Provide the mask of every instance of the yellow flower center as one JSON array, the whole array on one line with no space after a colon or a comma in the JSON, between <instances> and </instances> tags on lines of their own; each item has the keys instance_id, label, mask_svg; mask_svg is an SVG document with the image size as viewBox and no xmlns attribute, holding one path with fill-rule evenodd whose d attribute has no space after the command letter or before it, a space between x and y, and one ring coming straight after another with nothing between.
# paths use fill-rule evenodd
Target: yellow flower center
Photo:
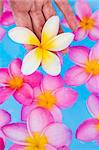
<instances>
[{"instance_id":1,"label":"yellow flower center","mask_svg":"<svg viewBox=\"0 0 99 150\"><path fill-rule=\"evenodd\" d=\"M20 77L16 76L12 78L8 81L8 83L9 87L13 89L18 89L22 87L23 83L23 79Z\"/></svg>"},{"instance_id":2,"label":"yellow flower center","mask_svg":"<svg viewBox=\"0 0 99 150\"><path fill-rule=\"evenodd\" d=\"M94 26L95 22L94 19L87 17L86 17L82 19L79 24L81 28L83 28L85 30L91 30Z\"/></svg>"},{"instance_id":3,"label":"yellow flower center","mask_svg":"<svg viewBox=\"0 0 99 150\"><path fill-rule=\"evenodd\" d=\"M99 61L95 60L91 60L93 61L88 61L86 64L85 71L88 73L92 73L94 75L99 75Z\"/></svg>"},{"instance_id":4,"label":"yellow flower center","mask_svg":"<svg viewBox=\"0 0 99 150\"><path fill-rule=\"evenodd\" d=\"M96 126L96 130L99 131L99 122Z\"/></svg>"},{"instance_id":5,"label":"yellow flower center","mask_svg":"<svg viewBox=\"0 0 99 150\"><path fill-rule=\"evenodd\" d=\"M48 142L46 136L42 135L42 137L39 133L35 133L34 132L33 137L30 137L26 139L26 143L28 143L28 146L26 146L26 150L46 150L46 144L48 144Z\"/></svg>"},{"instance_id":6,"label":"yellow flower center","mask_svg":"<svg viewBox=\"0 0 99 150\"><path fill-rule=\"evenodd\" d=\"M51 109L56 103L56 98L52 93L51 91L46 91L44 92L37 97L38 100L37 103L38 106L48 109Z\"/></svg>"}]
</instances>

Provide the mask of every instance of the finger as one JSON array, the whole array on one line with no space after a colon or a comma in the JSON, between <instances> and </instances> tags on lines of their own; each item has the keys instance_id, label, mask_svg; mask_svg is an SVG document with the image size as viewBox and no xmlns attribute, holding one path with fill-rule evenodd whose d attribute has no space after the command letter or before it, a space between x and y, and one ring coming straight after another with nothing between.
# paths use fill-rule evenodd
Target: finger
<instances>
[{"instance_id":1,"label":"finger","mask_svg":"<svg viewBox=\"0 0 99 150\"><path fill-rule=\"evenodd\" d=\"M72 30L75 31L78 27L76 18L73 12L71 7L70 6L68 2L68 0L60 0L62 1L58 0L55 0L55 2L56 4L63 13L65 18L66 18L67 22Z\"/></svg>"},{"instance_id":2,"label":"finger","mask_svg":"<svg viewBox=\"0 0 99 150\"><path fill-rule=\"evenodd\" d=\"M0 0L0 16L1 16L3 9L3 2L4 1Z\"/></svg>"},{"instance_id":3,"label":"finger","mask_svg":"<svg viewBox=\"0 0 99 150\"><path fill-rule=\"evenodd\" d=\"M36 12L32 11L30 13L32 20L33 28L35 33L39 39L41 39L41 35L42 29L45 23L45 19L42 12L40 11L34 11Z\"/></svg>"}]
</instances>

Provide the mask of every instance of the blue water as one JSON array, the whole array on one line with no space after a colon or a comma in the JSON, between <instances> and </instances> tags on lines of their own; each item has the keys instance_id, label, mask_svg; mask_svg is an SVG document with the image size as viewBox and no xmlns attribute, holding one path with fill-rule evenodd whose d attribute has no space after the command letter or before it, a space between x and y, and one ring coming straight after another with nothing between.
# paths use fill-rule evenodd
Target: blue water
<instances>
[{"instance_id":1,"label":"blue water","mask_svg":"<svg viewBox=\"0 0 99 150\"><path fill-rule=\"evenodd\" d=\"M63 116L63 122L69 127L70 127L73 133L73 137L72 142L70 146L70 150L99 150L99 148L96 144L95 142L87 142L89 143L82 142L76 139L75 138L75 132L80 123L84 120L91 117L91 116L88 111L86 105L86 101L88 97L90 94L84 85L81 86L73 88L79 93L79 97L77 101L74 106L63 111L62 110ZM22 45L18 44L15 43L10 40L7 34L6 34L4 38L0 43L0 67L8 67L9 64L13 59L18 57L22 59L24 56L26 52L26 51ZM0 105L0 108L2 108L6 110L12 114L12 122L19 122L21 121L20 118L21 105L15 101L13 97L10 97L4 104ZM70 60L66 54L64 57L64 61L61 73L62 76L64 76L64 74L68 68L69 68L74 65L73 64ZM89 47L90 48L96 43L92 41L90 41L87 37L86 39L80 42L73 42L72 45L84 45ZM93 11L94 11L99 8L99 1L97 0L88 0L88 1L90 4ZM53 5L58 15L59 15L61 19L63 16L59 10L58 10L53 1ZM8 150L12 143L8 140L7 141L7 142L5 150ZM69 1L71 5L73 9L75 0L69 0ZM11 26L9 27L4 27L6 30L7 31L15 26ZM65 32L69 31L69 29L66 29L64 26L63 28Z\"/></svg>"}]
</instances>

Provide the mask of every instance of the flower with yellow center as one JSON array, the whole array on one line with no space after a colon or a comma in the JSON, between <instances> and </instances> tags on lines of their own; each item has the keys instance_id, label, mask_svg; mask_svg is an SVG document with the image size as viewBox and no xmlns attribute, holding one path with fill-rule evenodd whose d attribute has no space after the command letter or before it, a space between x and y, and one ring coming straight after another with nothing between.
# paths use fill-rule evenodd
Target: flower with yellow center
<instances>
[{"instance_id":1,"label":"flower with yellow center","mask_svg":"<svg viewBox=\"0 0 99 150\"><path fill-rule=\"evenodd\" d=\"M59 29L59 17L57 16L53 16L46 22L43 28L41 37L41 41L39 41L39 40L33 32L26 28L22 27L16 27L10 30L9 33L10 38L14 41L18 43L24 44L28 44L36 46L36 48L31 51L25 56L23 60L22 69L21 69L23 73L24 74L28 75L34 72L41 65L44 70L49 74L55 76L59 74L61 70L61 64L60 60L57 55L57 51L61 51L68 47L73 40L74 36L72 33L63 33L57 36Z\"/></svg>"},{"instance_id":2,"label":"flower with yellow center","mask_svg":"<svg viewBox=\"0 0 99 150\"><path fill-rule=\"evenodd\" d=\"M22 87L23 83L23 79L19 76L16 76L8 80L8 86L12 89L18 89Z\"/></svg>"}]
</instances>

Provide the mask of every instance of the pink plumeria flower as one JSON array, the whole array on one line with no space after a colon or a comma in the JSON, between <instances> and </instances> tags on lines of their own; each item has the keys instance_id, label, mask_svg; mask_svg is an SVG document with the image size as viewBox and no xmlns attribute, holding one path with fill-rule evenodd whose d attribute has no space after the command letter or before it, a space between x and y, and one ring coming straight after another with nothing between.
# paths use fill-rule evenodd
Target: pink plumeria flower
<instances>
[{"instance_id":1,"label":"pink plumeria flower","mask_svg":"<svg viewBox=\"0 0 99 150\"><path fill-rule=\"evenodd\" d=\"M38 87L34 88L34 100L33 104L27 106L23 106L22 109L22 120L26 120L28 115L30 114L31 110L37 107L41 107L46 109L51 112L51 113L53 116L55 121L61 122L62 120L62 115L60 110L72 106L76 101L78 96L77 92L70 88L68 88L64 87L64 81L61 76L57 76L55 77L48 75L46 75L42 80L41 85Z\"/></svg>"},{"instance_id":2,"label":"pink plumeria flower","mask_svg":"<svg viewBox=\"0 0 99 150\"><path fill-rule=\"evenodd\" d=\"M0 68L0 86L1 84L0 89L0 103L1 105L4 101L8 99L10 95L13 95L14 97L19 103L24 104L26 105L31 104L31 103L33 99L33 89L34 87L39 85L41 81L42 77L42 74L40 72L36 72L33 74L29 76L25 76L21 73L21 69L22 61L18 58L14 60L13 60L9 66L9 68Z\"/></svg>"},{"instance_id":3,"label":"pink plumeria flower","mask_svg":"<svg viewBox=\"0 0 99 150\"><path fill-rule=\"evenodd\" d=\"M7 138L8 138L15 143L9 150L36 150L56 150L64 145L69 146L72 136L71 130L65 125L61 123L56 123L53 118L49 111L48 111L45 109L39 108L37 108L33 110L28 117L27 121L27 125L24 123L14 123L4 126L2 129Z\"/></svg>"},{"instance_id":4,"label":"pink plumeria flower","mask_svg":"<svg viewBox=\"0 0 99 150\"><path fill-rule=\"evenodd\" d=\"M92 11L88 3L83 0L77 0L75 6L75 10L77 15L78 21L78 26L79 26L77 30L76 30L74 34L75 34L75 40L83 40L87 36L92 40L99 40L99 34L96 33L99 33L99 10L95 11L92 15Z\"/></svg>"},{"instance_id":5,"label":"pink plumeria flower","mask_svg":"<svg viewBox=\"0 0 99 150\"><path fill-rule=\"evenodd\" d=\"M89 111L92 115L94 118L90 119L88 119L81 124L78 128L76 132L76 135L77 139L81 140L86 142L95 141L99 142L99 96L97 96L93 94L91 95L90 95L87 102L87 106Z\"/></svg>"},{"instance_id":6,"label":"pink plumeria flower","mask_svg":"<svg viewBox=\"0 0 99 150\"><path fill-rule=\"evenodd\" d=\"M71 60L75 63L76 63L76 66L74 66L67 71L65 75L65 81L67 85L76 86L83 84L87 83L86 84L86 85L89 91L96 93L99 93L99 42L97 42L94 46L94 48L93 46L89 52L89 49L87 47L81 46L75 46L70 48L69 56Z\"/></svg>"},{"instance_id":7,"label":"pink plumeria flower","mask_svg":"<svg viewBox=\"0 0 99 150\"><path fill-rule=\"evenodd\" d=\"M61 63L59 57L57 56L57 52L61 51L68 47L73 40L74 36L72 33L63 33L57 36L59 29L59 18L58 16L54 16L49 19L48 19L43 28L41 37L41 41L39 41L39 40L33 32L26 28L22 27L16 27L10 30L9 33L10 38L14 41L18 43L25 44L33 45L37 47L36 48L32 50L24 57L22 65L22 70L23 74L29 75L30 74L37 70L40 65L41 65L45 72L51 75L55 76L59 74L61 70Z\"/></svg>"},{"instance_id":8,"label":"pink plumeria flower","mask_svg":"<svg viewBox=\"0 0 99 150\"><path fill-rule=\"evenodd\" d=\"M5 144L5 139L6 139L4 134L1 129L4 125L8 124L11 120L11 116L10 115L7 111L0 109L0 150L4 150Z\"/></svg>"},{"instance_id":9,"label":"pink plumeria flower","mask_svg":"<svg viewBox=\"0 0 99 150\"><path fill-rule=\"evenodd\" d=\"M6 33L5 29L4 29L0 27L0 42L2 40Z\"/></svg>"}]
</instances>

